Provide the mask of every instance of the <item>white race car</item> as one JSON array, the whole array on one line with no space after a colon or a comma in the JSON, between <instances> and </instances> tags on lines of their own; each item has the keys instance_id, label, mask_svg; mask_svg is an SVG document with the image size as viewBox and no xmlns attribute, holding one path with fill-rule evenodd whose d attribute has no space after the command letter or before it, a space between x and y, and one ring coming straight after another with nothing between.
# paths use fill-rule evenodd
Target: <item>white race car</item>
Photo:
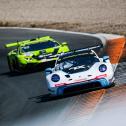
<instances>
[{"instance_id":1,"label":"white race car","mask_svg":"<svg viewBox=\"0 0 126 126\"><path fill-rule=\"evenodd\" d=\"M109 56L104 56L101 58L99 58L99 57L94 50L95 49L101 47L99 46L95 46L97 47L92 47L84 49L81 49L73 51L67 53L61 54L56 62L55 67L53 68L48 68L45 70L47 83L48 85L48 89L51 93L52 94L57 96L59 95L68 94L72 92L78 92L85 90L89 90L89 89L93 90L110 87L113 86L114 82L114 73L113 68L111 62L110 64Z\"/></svg>"}]
</instances>

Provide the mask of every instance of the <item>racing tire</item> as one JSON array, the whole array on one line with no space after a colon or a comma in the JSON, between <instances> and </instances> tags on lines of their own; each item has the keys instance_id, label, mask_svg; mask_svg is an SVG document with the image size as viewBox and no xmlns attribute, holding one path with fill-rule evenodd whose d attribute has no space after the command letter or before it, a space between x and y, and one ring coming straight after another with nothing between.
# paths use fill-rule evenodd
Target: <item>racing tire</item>
<instances>
[{"instance_id":1,"label":"racing tire","mask_svg":"<svg viewBox=\"0 0 126 126\"><path fill-rule=\"evenodd\" d=\"M11 64L9 57L7 57L8 65L10 72L12 73L16 72L16 70L13 62L13 60Z\"/></svg>"},{"instance_id":2,"label":"racing tire","mask_svg":"<svg viewBox=\"0 0 126 126\"><path fill-rule=\"evenodd\" d=\"M24 73L26 71L21 67L20 66L17 58L15 58L14 63L14 67L15 65L16 72L20 73Z\"/></svg>"},{"instance_id":3,"label":"racing tire","mask_svg":"<svg viewBox=\"0 0 126 126\"><path fill-rule=\"evenodd\" d=\"M105 89L107 89L115 86L115 83L114 82L109 85L110 86L105 87Z\"/></svg>"}]
</instances>

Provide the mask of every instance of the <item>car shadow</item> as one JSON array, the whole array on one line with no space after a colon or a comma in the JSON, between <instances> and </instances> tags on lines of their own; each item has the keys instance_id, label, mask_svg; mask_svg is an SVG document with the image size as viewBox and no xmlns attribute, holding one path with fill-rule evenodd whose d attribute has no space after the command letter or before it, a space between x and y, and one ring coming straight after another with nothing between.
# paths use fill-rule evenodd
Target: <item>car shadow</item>
<instances>
[{"instance_id":1,"label":"car shadow","mask_svg":"<svg viewBox=\"0 0 126 126\"><path fill-rule=\"evenodd\" d=\"M44 71L46 69L40 69L38 70L33 70L22 72L5 72L0 74L0 76L5 76L12 77L19 76L26 75L30 74Z\"/></svg>"},{"instance_id":2,"label":"car shadow","mask_svg":"<svg viewBox=\"0 0 126 126\"><path fill-rule=\"evenodd\" d=\"M28 100L32 100L31 101L36 103L47 102L51 101L58 100L70 97L75 96L82 94L88 93L89 92L99 90L103 88L97 88L95 89L89 89L81 91L73 92L71 93L58 96L53 95L49 93L47 94L40 95L33 97L29 97Z\"/></svg>"},{"instance_id":3,"label":"car shadow","mask_svg":"<svg viewBox=\"0 0 126 126\"><path fill-rule=\"evenodd\" d=\"M7 71L9 72L0 73L0 76L5 76L12 77L25 75L35 73L44 71L46 68L50 67L54 67L54 63L49 63L51 64L46 63L48 64L43 64L42 66L40 65L31 67L28 69L22 71L16 70L15 72L11 72Z\"/></svg>"}]
</instances>

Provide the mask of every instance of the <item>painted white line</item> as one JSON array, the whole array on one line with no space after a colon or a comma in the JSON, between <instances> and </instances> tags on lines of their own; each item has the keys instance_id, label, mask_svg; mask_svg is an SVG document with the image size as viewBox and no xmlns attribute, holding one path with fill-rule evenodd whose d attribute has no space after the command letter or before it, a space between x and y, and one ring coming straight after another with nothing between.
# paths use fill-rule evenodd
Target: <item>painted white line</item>
<instances>
[{"instance_id":1,"label":"painted white line","mask_svg":"<svg viewBox=\"0 0 126 126\"><path fill-rule=\"evenodd\" d=\"M115 72L118 65L118 63L114 64L112 64L114 72Z\"/></svg>"},{"instance_id":2,"label":"painted white line","mask_svg":"<svg viewBox=\"0 0 126 126\"><path fill-rule=\"evenodd\" d=\"M64 33L77 34L83 35L83 34L87 35L91 35L91 33L75 32L71 31L60 30L54 29L38 28L34 28L20 27L0 27L0 29L20 29L33 30L47 31L54 32L59 32Z\"/></svg>"}]
</instances>

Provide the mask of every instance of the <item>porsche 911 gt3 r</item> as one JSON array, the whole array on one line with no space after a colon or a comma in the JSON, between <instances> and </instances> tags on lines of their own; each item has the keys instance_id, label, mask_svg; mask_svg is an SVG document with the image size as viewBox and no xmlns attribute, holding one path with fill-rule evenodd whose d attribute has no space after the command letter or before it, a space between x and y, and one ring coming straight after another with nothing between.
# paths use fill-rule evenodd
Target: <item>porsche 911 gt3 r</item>
<instances>
[{"instance_id":1,"label":"porsche 911 gt3 r","mask_svg":"<svg viewBox=\"0 0 126 126\"><path fill-rule=\"evenodd\" d=\"M50 62L52 61L52 62L56 60L58 55L63 52L68 52L69 50L69 48L66 42L61 43L55 40L49 36L44 36L46 37L41 37L29 40L28 40L17 42L10 43L5 45L5 47L9 48L10 47L16 47L16 49L11 50L8 54L7 59L8 57L8 62L9 68L11 72L20 71L26 71L24 70L35 68L32 66L36 66L35 67L39 64Z\"/></svg>"},{"instance_id":2,"label":"porsche 911 gt3 r","mask_svg":"<svg viewBox=\"0 0 126 126\"><path fill-rule=\"evenodd\" d=\"M99 58L99 57L93 49L101 47L99 46L95 46L97 47L92 47L85 49L81 49L66 53L63 54L59 56L59 59L57 60L54 68L48 68L45 70L46 74L46 78L48 86L48 90L54 95L63 95L64 93L68 93L74 92L91 89L94 90L92 89L106 88L112 86L114 81L114 73L113 68L111 62L110 64L109 56L105 56L101 58Z\"/></svg>"}]
</instances>

